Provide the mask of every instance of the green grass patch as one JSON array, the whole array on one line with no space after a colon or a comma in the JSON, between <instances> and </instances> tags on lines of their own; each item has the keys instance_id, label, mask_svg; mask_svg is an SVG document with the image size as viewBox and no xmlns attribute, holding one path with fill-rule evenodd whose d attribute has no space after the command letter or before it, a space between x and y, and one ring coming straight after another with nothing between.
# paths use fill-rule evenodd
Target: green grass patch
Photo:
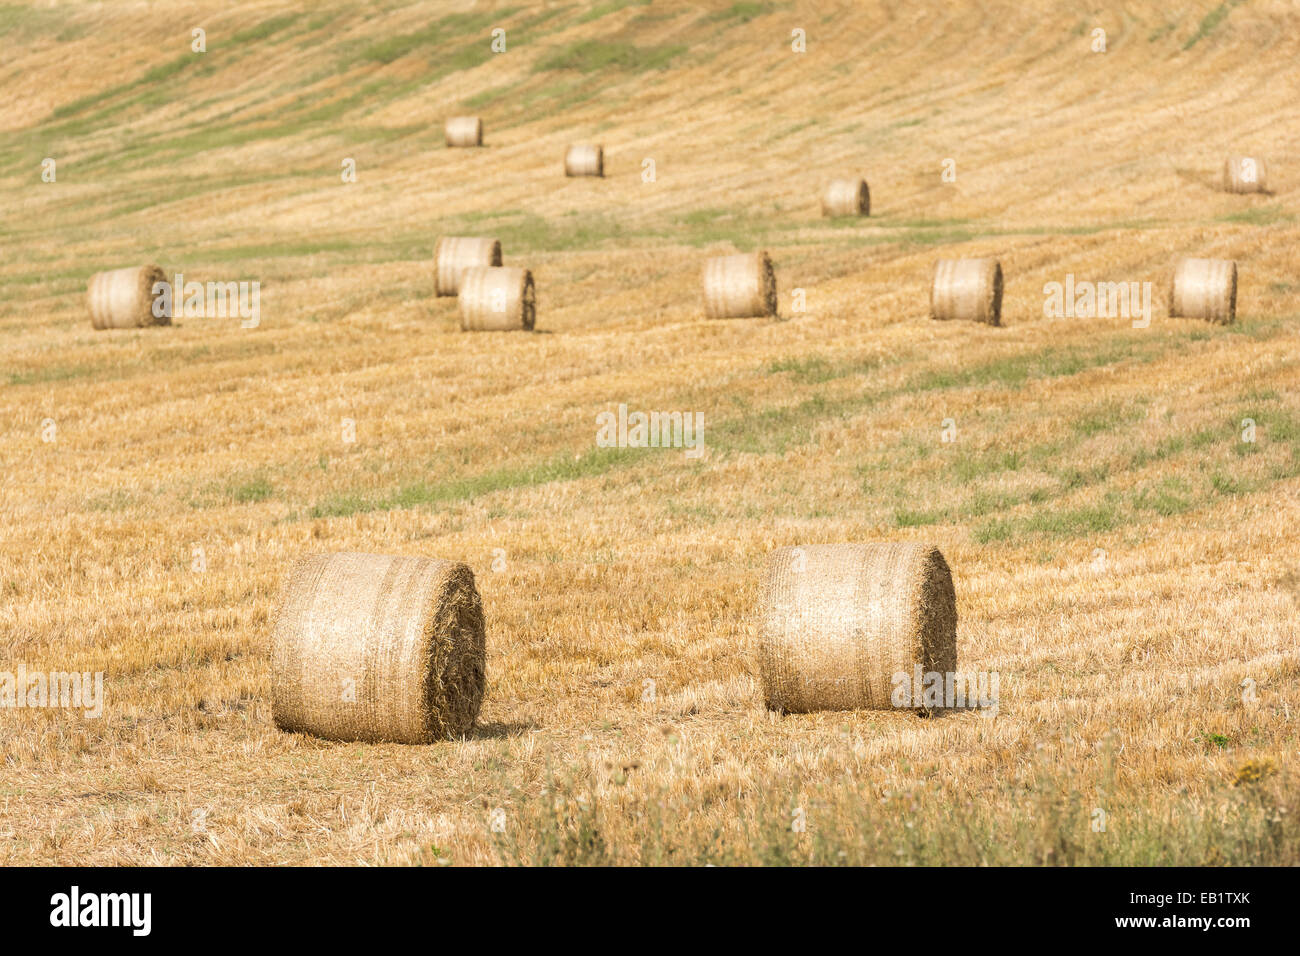
<instances>
[{"instance_id":1,"label":"green grass patch","mask_svg":"<svg viewBox=\"0 0 1300 956\"><path fill-rule=\"evenodd\" d=\"M259 476L249 481L240 483L234 483L227 487L227 495L232 502L243 504L260 502L271 498L275 492L272 484L267 478Z\"/></svg>"},{"instance_id":2,"label":"green grass patch","mask_svg":"<svg viewBox=\"0 0 1300 956\"><path fill-rule=\"evenodd\" d=\"M735 2L728 7L710 14L705 18L707 22L713 22L734 21L742 23L746 23L760 16L773 12L775 8L774 3L762 2Z\"/></svg>"},{"instance_id":3,"label":"green grass patch","mask_svg":"<svg viewBox=\"0 0 1300 956\"><path fill-rule=\"evenodd\" d=\"M540 464L494 469L481 474L437 482L417 482L386 494L367 495L353 492L337 494L319 503L310 513L313 518L341 517L367 511L407 508L469 500L500 491L530 487L558 481L569 481L602 474L613 468L642 460L647 453L664 451L664 449L633 449L599 448L576 459L572 453L561 453Z\"/></svg>"},{"instance_id":4,"label":"green grass patch","mask_svg":"<svg viewBox=\"0 0 1300 956\"><path fill-rule=\"evenodd\" d=\"M80 364L64 365L55 364L33 369L11 372L8 376L7 383L12 386L55 383L93 376L102 370L102 366L97 366Z\"/></svg>"},{"instance_id":5,"label":"green grass patch","mask_svg":"<svg viewBox=\"0 0 1300 956\"><path fill-rule=\"evenodd\" d=\"M1252 225L1269 225L1281 222L1290 222L1295 219L1294 215L1285 213L1279 204L1243 209L1217 217L1217 221L1229 223L1242 223Z\"/></svg>"},{"instance_id":6,"label":"green grass patch","mask_svg":"<svg viewBox=\"0 0 1300 956\"><path fill-rule=\"evenodd\" d=\"M1034 514L993 520L976 528L972 535L977 543L1014 542L1031 536L1046 535L1057 537L1076 537L1082 535L1107 533L1117 527L1122 519L1122 512L1115 502L1108 501L1100 505L1084 506L1071 509L1046 511Z\"/></svg>"},{"instance_id":7,"label":"green grass patch","mask_svg":"<svg viewBox=\"0 0 1300 956\"><path fill-rule=\"evenodd\" d=\"M355 55L355 61L388 64L409 55L420 53L432 58L435 51L439 51L438 63L444 63L448 54L442 49L456 43L460 50L449 55L454 58L471 59L478 63L492 55L490 30L515 14L518 8L508 8L503 10L456 14L442 18L414 32L393 36L364 47ZM474 55L463 51L475 50Z\"/></svg>"},{"instance_id":8,"label":"green grass patch","mask_svg":"<svg viewBox=\"0 0 1300 956\"><path fill-rule=\"evenodd\" d=\"M1189 50L1216 30L1221 23L1225 20L1239 0L1227 0L1208 13L1200 22L1196 31L1185 43L1183 47L1184 52Z\"/></svg>"},{"instance_id":9,"label":"green grass patch","mask_svg":"<svg viewBox=\"0 0 1300 956\"><path fill-rule=\"evenodd\" d=\"M775 360L768 365L765 370L767 374L784 374L800 384L819 384L852 375L865 374L880 367L882 363L880 359L874 357L862 360L842 361L831 361L819 356L797 358L793 357Z\"/></svg>"},{"instance_id":10,"label":"green grass patch","mask_svg":"<svg viewBox=\"0 0 1300 956\"><path fill-rule=\"evenodd\" d=\"M292 13L268 19L254 26L238 32L232 35L227 42L233 46L254 43L264 40L285 29L300 20L303 14L299 13Z\"/></svg>"},{"instance_id":11,"label":"green grass patch","mask_svg":"<svg viewBox=\"0 0 1300 956\"><path fill-rule=\"evenodd\" d=\"M639 45L625 41L603 40L583 40L570 45L539 61L533 69L540 71L573 70L584 73L615 70L627 73L639 73L664 69L677 57L686 52L685 45Z\"/></svg>"}]
</instances>

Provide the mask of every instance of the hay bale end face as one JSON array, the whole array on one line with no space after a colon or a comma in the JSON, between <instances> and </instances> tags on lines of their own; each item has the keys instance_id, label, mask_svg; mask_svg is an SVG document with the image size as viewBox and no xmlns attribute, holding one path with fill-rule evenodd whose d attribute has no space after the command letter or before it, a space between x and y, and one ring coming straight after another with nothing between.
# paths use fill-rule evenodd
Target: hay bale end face
<instances>
[{"instance_id":1,"label":"hay bale end face","mask_svg":"<svg viewBox=\"0 0 1300 956\"><path fill-rule=\"evenodd\" d=\"M445 123L445 142L448 147L475 147L482 146L483 140L483 128L481 119L477 117L460 116L448 118Z\"/></svg>"},{"instance_id":2,"label":"hay bale end face","mask_svg":"<svg viewBox=\"0 0 1300 956\"><path fill-rule=\"evenodd\" d=\"M584 176L603 177L604 173L603 160L603 147L599 145L570 145L566 151L564 166L566 177L579 177Z\"/></svg>"},{"instance_id":3,"label":"hay bale end face","mask_svg":"<svg viewBox=\"0 0 1300 956\"><path fill-rule=\"evenodd\" d=\"M89 282L87 300L93 328L97 330L131 328L171 324L171 309L159 308L155 314L155 283L168 283L167 277L156 264L94 273Z\"/></svg>"},{"instance_id":4,"label":"hay bale end face","mask_svg":"<svg viewBox=\"0 0 1300 956\"><path fill-rule=\"evenodd\" d=\"M485 637L482 607L471 570L464 564L425 558L353 553L312 555L298 562L283 593L272 637L272 705L274 721L280 729L344 741L423 743L464 736L477 718L485 688Z\"/></svg>"},{"instance_id":5,"label":"hay bale end face","mask_svg":"<svg viewBox=\"0 0 1300 956\"><path fill-rule=\"evenodd\" d=\"M938 320L969 320L996 326L1000 325L1003 290L1003 274L998 260L990 258L942 259L936 263L932 281L930 308L931 318Z\"/></svg>"},{"instance_id":6,"label":"hay bale end face","mask_svg":"<svg viewBox=\"0 0 1300 956\"><path fill-rule=\"evenodd\" d=\"M463 331L532 331L535 324L535 289L531 272L522 268L506 267L475 267L465 270L461 275L459 297L461 327Z\"/></svg>"},{"instance_id":7,"label":"hay bale end face","mask_svg":"<svg viewBox=\"0 0 1300 956\"><path fill-rule=\"evenodd\" d=\"M759 611L759 663L765 702L770 709L786 712L862 709L894 709L895 674L905 673L910 683L918 665L922 672L954 673L957 665L955 596L950 569L938 548L914 543L877 543L786 547L771 553L762 583Z\"/></svg>"},{"instance_id":8,"label":"hay bale end face","mask_svg":"<svg viewBox=\"0 0 1300 956\"><path fill-rule=\"evenodd\" d=\"M1267 181L1267 162L1259 157L1231 156L1225 161L1224 172L1224 189L1231 193L1264 193L1268 192Z\"/></svg>"},{"instance_id":9,"label":"hay bale end face","mask_svg":"<svg viewBox=\"0 0 1300 956\"><path fill-rule=\"evenodd\" d=\"M774 271L768 253L761 251L756 253L712 257L705 262L703 279L706 313L709 318L753 317L774 316L777 312L777 291Z\"/></svg>"},{"instance_id":10,"label":"hay bale end face","mask_svg":"<svg viewBox=\"0 0 1300 956\"><path fill-rule=\"evenodd\" d=\"M436 296L456 296L459 291L461 274L468 268L484 266L502 266L501 244L497 239L472 237L441 237L434 248Z\"/></svg>"},{"instance_id":11,"label":"hay bale end face","mask_svg":"<svg viewBox=\"0 0 1300 956\"><path fill-rule=\"evenodd\" d=\"M822 212L825 217L836 217L869 216L870 200L868 184L862 179L841 179L832 181L828 186L822 198Z\"/></svg>"},{"instance_id":12,"label":"hay bale end face","mask_svg":"<svg viewBox=\"0 0 1300 956\"><path fill-rule=\"evenodd\" d=\"M1236 263L1232 260L1186 258L1179 262L1174 272L1169 295L1169 316L1201 319L1220 324L1234 323L1238 280Z\"/></svg>"}]
</instances>

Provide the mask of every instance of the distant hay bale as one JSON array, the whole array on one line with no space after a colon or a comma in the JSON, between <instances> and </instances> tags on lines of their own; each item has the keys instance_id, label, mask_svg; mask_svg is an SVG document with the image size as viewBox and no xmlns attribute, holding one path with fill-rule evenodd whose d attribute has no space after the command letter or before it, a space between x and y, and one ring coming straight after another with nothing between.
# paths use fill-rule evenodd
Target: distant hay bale
<instances>
[{"instance_id":1,"label":"distant hay bale","mask_svg":"<svg viewBox=\"0 0 1300 956\"><path fill-rule=\"evenodd\" d=\"M161 268L155 265L146 265L94 273L89 282L87 299L93 327L98 330L143 327L153 325L171 325L171 309L160 309L161 315L154 315L154 284L168 281Z\"/></svg>"},{"instance_id":2,"label":"distant hay bale","mask_svg":"<svg viewBox=\"0 0 1300 956\"><path fill-rule=\"evenodd\" d=\"M459 297L461 328L465 331L504 331L517 330L532 331L535 323L535 289L531 272L522 268L506 267L472 267L461 274Z\"/></svg>"},{"instance_id":3,"label":"distant hay bale","mask_svg":"<svg viewBox=\"0 0 1300 956\"><path fill-rule=\"evenodd\" d=\"M821 205L823 215L829 217L869 216L870 202L868 183L862 179L839 179L831 181L823 196Z\"/></svg>"},{"instance_id":4,"label":"distant hay bale","mask_svg":"<svg viewBox=\"0 0 1300 956\"><path fill-rule=\"evenodd\" d=\"M599 145L584 145L570 145L567 149L564 163L566 177L586 176L603 177L603 147Z\"/></svg>"},{"instance_id":5,"label":"distant hay bale","mask_svg":"<svg viewBox=\"0 0 1300 956\"><path fill-rule=\"evenodd\" d=\"M967 259L941 259L936 264L932 280L931 299L931 318L938 320L968 320L999 326L1003 291L1003 274L998 260L990 258L972 258Z\"/></svg>"},{"instance_id":6,"label":"distant hay bale","mask_svg":"<svg viewBox=\"0 0 1300 956\"><path fill-rule=\"evenodd\" d=\"M463 736L471 729L479 711L485 687L485 637L482 607L471 569L463 564L426 558L355 553L317 554L298 561L282 595L272 638L272 712L277 727L334 740L374 742L421 743Z\"/></svg>"},{"instance_id":7,"label":"distant hay bale","mask_svg":"<svg viewBox=\"0 0 1300 956\"><path fill-rule=\"evenodd\" d=\"M1224 164L1224 188L1228 193L1267 193L1267 165L1265 160L1259 157L1229 156Z\"/></svg>"},{"instance_id":8,"label":"distant hay bale","mask_svg":"<svg viewBox=\"0 0 1300 956\"><path fill-rule=\"evenodd\" d=\"M777 312L777 291L774 271L768 253L761 251L756 253L712 257L705 261L703 276L706 313L711 318L774 316Z\"/></svg>"},{"instance_id":9,"label":"distant hay bale","mask_svg":"<svg viewBox=\"0 0 1300 956\"><path fill-rule=\"evenodd\" d=\"M440 237L435 248L435 284L437 296L456 296L459 290L461 274L468 268L480 266L502 266L501 244L497 239L472 237Z\"/></svg>"},{"instance_id":10,"label":"distant hay bale","mask_svg":"<svg viewBox=\"0 0 1300 956\"><path fill-rule=\"evenodd\" d=\"M465 116L447 118L445 125L445 142L448 147L477 147L482 145L483 139L483 131L482 122L479 117Z\"/></svg>"},{"instance_id":11,"label":"distant hay bale","mask_svg":"<svg viewBox=\"0 0 1300 956\"><path fill-rule=\"evenodd\" d=\"M935 547L910 543L878 543L785 547L771 553L761 587L758 655L765 702L770 709L787 712L859 709L893 709L894 674L906 673L910 688L915 669L946 674L956 671L956 607L951 572L942 554Z\"/></svg>"},{"instance_id":12,"label":"distant hay bale","mask_svg":"<svg viewBox=\"0 0 1300 956\"><path fill-rule=\"evenodd\" d=\"M1169 313L1171 317L1183 317L1201 319L1220 324L1232 324L1235 320L1237 285L1237 266L1234 260L1185 258L1178 263L1171 284L1169 296Z\"/></svg>"}]
</instances>

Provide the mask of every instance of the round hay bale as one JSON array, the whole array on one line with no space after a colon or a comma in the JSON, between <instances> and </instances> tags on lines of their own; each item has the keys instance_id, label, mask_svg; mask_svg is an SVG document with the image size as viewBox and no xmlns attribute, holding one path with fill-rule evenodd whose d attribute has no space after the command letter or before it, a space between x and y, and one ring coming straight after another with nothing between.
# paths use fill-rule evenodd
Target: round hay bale
<instances>
[{"instance_id":1,"label":"round hay bale","mask_svg":"<svg viewBox=\"0 0 1300 956\"><path fill-rule=\"evenodd\" d=\"M535 289L531 272L522 268L508 267L472 267L461 273L459 299L461 326L463 331L506 331L515 330L532 331L535 323Z\"/></svg>"},{"instance_id":2,"label":"round hay bale","mask_svg":"<svg viewBox=\"0 0 1300 956\"><path fill-rule=\"evenodd\" d=\"M1237 281L1237 266L1234 260L1185 258L1178 263L1171 284L1169 296L1169 313L1171 317L1183 317L1201 319L1220 324L1232 324L1235 320Z\"/></svg>"},{"instance_id":3,"label":"round hay bale","mask_svg":"<svg viewBox=\"0 0 1300 956\"><path fill-rule=\"evenodd\" d=\"M481 118L474 116L449 117L445 123L445 142L448 147L475 147L482 146L483 138L483 130Z\"/></svg>"},{"instance_id":4,"label":"round hay bale","mask_svg":"<svg viewBox=\"0 0 1300 956\"><path fill-rule=\"evenodd\" d=\"M775 316L777 312L777 292L774 270L767 252L761 251L756 253L712 257L705 261L703 281L707 317L715 318Z\"/></svg>"},{"instance_id":5,"label":"round hay bale","mask_svg":"<svg viewBox=\"0 0 1300 956\"><path fill-rule=\"evenodd\" d=\"M821 206L823 215L830 217L868 216L870 207L869 187L864 179L837 179L829 184L823 196Z\"/></svg>"},{"instance_id":6,"label":"round hay bale","mask_svg":"<svg viewBox=\"0 0 1300 956\"><path fill-rule=\"evenodd\" d=\"M171 325L171 309L160 309L164 314L154 315L154 283L169 282L160 267L151 264L96 273L90 278L87 299L93 327L97 330L142 327L154 325Z\"/></svg>"},{"instance_id":7,"label":"round hay bale","mask_svg":"<svg viewBox=\"0 0 1300 956\"><path fill-rule=\"evenodd\" d=\"M567 148L564 163L566 177L586 176L603 177L603 147L599 145L571 145Z\"/></svg>"},{"instance_id":8,"label":"round hay bale","mask_svg":"<svg viewBox=\"0 0 1300 956\"><path fill-rule=\"evenodd\" d=\"M435 248L435 283L437 296L456 296L459 290L461 273L468 268L480 266L502 266L501 244L497 239L472 237L440 237Z\"/></svg>"},{"instance_id":9,"label":"round hay bale","mask_svg":"<svg viewBox=\"0 0 1300 956\"><path fill-rule=\"evenodd\" d=\"M994 326L999 326L1003 291L1003 274L998 260L990 258L971 258L967 259L942 259L937 262L933 274L930 304L931 318L938 320L965 320L981 322Z\"/></svg>"},{"instance_id":10,"label":"round hay bale","mask_svg":"<svg viewBox=\"0 0 1300 956\"><path fill-rule=\"evenodd\" d=\"M1265 160L1259 157L1231 156L1225 161L1224 172L1224 189L1231 193L1267 193L1267 165Z\"/></svg>"},{"instance_id":11,"label":"round hay bale","mask_svg":"<svg viewBox=\"0 0 1300 956\"><path fill-rule=\"evenodd\" d=\"M309 555L297 564L282 595L272 638L272 707L274 722L283 730L348 741L418 743L463 736L472 728L485 690L485 637L483 611L471 569L464 564L426 558L355 553Z\"/></svg>"},{"instance_id":12,"label":"round hay bale","mask_svg":"<svg viewBox=\"0 0 1300 956\"><path fill-rule=\"evenodd\" d=\"M906 673L910 685L916 668L945 674L956 671L956 610L952 575L939 549L915 543L877 543L784 547L770 554L760 593L759 662L765 702L770 709L788 712L859 709L891 709L895 673Z\"/></svg>"}]
</instances>

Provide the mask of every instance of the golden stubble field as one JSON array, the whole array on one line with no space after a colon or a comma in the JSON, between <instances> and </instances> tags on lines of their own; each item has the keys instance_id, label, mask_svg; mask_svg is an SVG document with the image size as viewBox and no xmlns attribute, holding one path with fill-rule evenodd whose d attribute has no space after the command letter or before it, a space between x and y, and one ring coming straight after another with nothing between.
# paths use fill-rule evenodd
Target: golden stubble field
<instances>
[{"instance_id":1,"label":"golden stubble field","mask_svg":"<svg viewBox=\"0 0 1300 956\"><path fill-rule=\"evenodd\" d=\"M978 3L376 4L22 4L0 8L0 669L104 671L103 718L61 710L0 710L0 861L8 863L977 862L1300 862L1296 818L1300 445L1296 82L1300 13L1288 2L1123 3L1085 16L1063 1ZM475 569L488 620L488 697L471 738L427 747L336 744L277 732L270 719L267 641L278 588L300 553L350 549L463 559ZM749 650L758 575L778 545L879 539L934 541L955 570L960 666L1001 675L998 715L766 714ZM150 261L190 279L261 282L261 324L183 316L173 328L93 332L83 301L91 272ZM441 234L494 235L538 283L538 334L461 334L454 299L434 299L431 248ZM705 320L699 274L705 255L762 248L774 256L782 305L779 320ZM1003 329L928 320L928 282L936 257L997 255L1007 276ZM1165 317L1166 281L1180 256L1236 258L1241 279L1235 327ZM1143 330L1123 318L1044 318L1042 287L1069 273L1083 280L1154 282L1156 318ZM706 455L597 448L596 416L617 407L701 413ZM870 220L822 220L817 199L827 179L856 173L871 182ZM1228 152L1268 157L1271 195L1228 195L1215 187ZM565 145L604 142L607 179L565 180ZM445 150L442 119L463 112L484 117L486 149ZM192 28L206 30L206 53L191 53Z\"/></svg>"}]
</instances>

